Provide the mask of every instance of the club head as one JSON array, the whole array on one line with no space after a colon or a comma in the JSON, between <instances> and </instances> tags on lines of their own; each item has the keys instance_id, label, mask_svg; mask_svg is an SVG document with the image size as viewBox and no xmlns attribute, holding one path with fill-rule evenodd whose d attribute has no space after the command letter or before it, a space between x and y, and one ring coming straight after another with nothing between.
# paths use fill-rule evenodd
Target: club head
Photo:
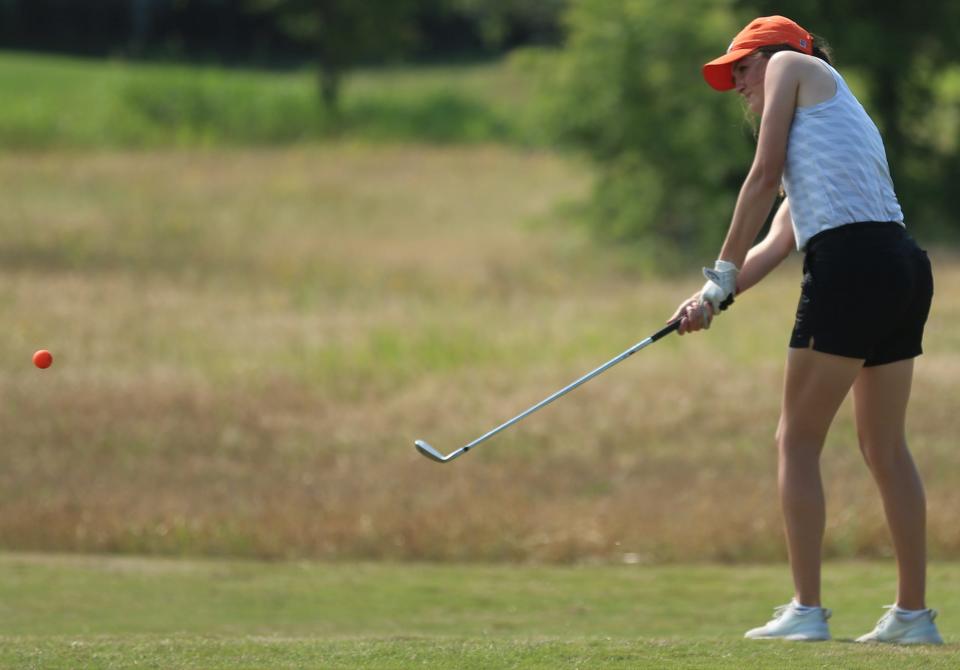
<instances>
[{"instance_id":1,"label":"club head","mask_svg":"<svg viewBox=\"0 0 960 670\"><path fill-rule=\"evenodd\" d=\"M432 460L443 463L448 461L450 459L444 456L439 452L423 440L415 440L415 445L418 451L423 455Z\"/></svg>"}]
</instances>

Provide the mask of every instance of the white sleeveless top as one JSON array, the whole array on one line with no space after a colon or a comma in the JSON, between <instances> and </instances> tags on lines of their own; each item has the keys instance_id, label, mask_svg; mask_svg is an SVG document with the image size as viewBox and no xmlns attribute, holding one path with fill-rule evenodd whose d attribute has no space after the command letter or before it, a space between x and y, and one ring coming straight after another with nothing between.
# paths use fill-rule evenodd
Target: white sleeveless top
<instances>
[{"instance_id":1,"label":"white sleeveless top","mask_svg":"<svg viewBox=\"0 0 960 670\"><path fill-rule=\"evenodd\" d=\"M903 224L903 214L895 194L882 140L876 126L835 69L824 63L835 79L837 90L833 97L816 105L796 108L789 135L783 177L783 186L789 201L797 248L802 251L811 237L823 231L850 223L865 221L894 221Z\"/></svg>"}]
</instances>

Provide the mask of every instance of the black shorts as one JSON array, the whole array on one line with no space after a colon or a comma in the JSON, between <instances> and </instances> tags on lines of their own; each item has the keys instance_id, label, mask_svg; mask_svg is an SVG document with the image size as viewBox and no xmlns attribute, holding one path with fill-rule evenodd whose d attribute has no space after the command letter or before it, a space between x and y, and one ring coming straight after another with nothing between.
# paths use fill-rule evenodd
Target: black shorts
<instances>
[{"instance_id":1,"label":"black shorts","mask_svg":"<svg viewBox=\"0 0 960 670\"><path fill-rule=\"evenodd\" d=\"M803 267L803 277L795 324L790 341L790 348L811 348L820 352L865 360L864 366L881 365L915 357L922 353L922 338L933 295L933 279L929 259L900 224L887 222L860 222L820 232L808 241Z\"/></svg>"}]
</instances>

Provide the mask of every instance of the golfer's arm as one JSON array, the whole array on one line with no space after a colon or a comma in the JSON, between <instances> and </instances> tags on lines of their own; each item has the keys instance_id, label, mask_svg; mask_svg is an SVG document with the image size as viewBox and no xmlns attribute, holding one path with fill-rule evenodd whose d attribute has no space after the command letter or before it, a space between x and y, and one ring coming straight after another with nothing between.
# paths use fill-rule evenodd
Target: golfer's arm
<instances>
[{"instance_id":1,"label":"golfer's arm","mask_svg":"<svg viewBox=\"0 0 960 670\"><path fill-rule=\"evenodd\" d=\"M796 105L799 80L796 60L791 60L786 51L772 55L766 70L764 85L765 102L759 130L757 148L752 165L738 196L730 227L723 245L719 258L733 263L742 269L748 252L768 216L778 194L786 157L788 137Z\"/></svg>"},{"instance_id":2,"label":"golfer's arm","mask_svg":"<svg viewBox=\"0 0 960 670\"><path fill-rule=\"evenodd\" d=\"M737 294L742 293L760 281L787 257L796 244L789 207L789 202L786 198L781 204L772 220L770 228L763 240L752 247L747 254L743 267L738 275L737 288Z\"/></svg>"},{"instance_id":3,"label":"golfer's arm","mask_svg":"<svg viewBox=\"0 0 960 670\"><path fill-rule=\"evenodd\" d=\"M720 259L730 261L742 269L751 244L755 240L775 201L779 188L779 180L773 181L769 177L752 170L742 186L735 209L732 223L719 256Z\"/></svg>"}]
</instances>

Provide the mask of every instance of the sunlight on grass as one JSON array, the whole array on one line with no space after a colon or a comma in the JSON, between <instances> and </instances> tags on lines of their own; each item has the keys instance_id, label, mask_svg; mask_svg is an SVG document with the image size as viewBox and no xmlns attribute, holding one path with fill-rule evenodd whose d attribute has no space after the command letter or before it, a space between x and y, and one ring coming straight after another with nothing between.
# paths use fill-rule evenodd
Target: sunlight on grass
<instances>
[{"instance_id":1,"label":"sunlight on grass","mask_svg":"<svg viewBox=\"0 0 960 670\"><path fill-rule=\"evenodd\" d=\"M347 77L340 117L329 114L319 105L315 73L309 68L282 72L97 60L0 52L0 88L8 93L0 118L0 146L10 149L133 147L252 145L286 145L305 140L316 140L345 135L372 141L478 142L495 141L528 141L536 129L525 110L529 85L519 67L508 60L487 65L395 68L387 70L360 70Z\"/></svg>"},{"instance_id":2,"label":"sunlight on grass","mask_svg":"<svg viewBox=\"0 0 960 670\"><path fill-rule=\"evenodd\" d=\"M277 563L22 555L0 555L0 580L5 607L0 612L0 666L84 667L245 668L544 668L700 668L911 667L952 668L956 654L957 625L952 617L942 616L941 631L948 643L943 647L892 648L849 644L850 640L872 626L888 593L893 567L883 563L827 563L823 586L835 613L831 623L835 641L816 644L761 643L741 639L742 631L768 616L771 606L785 598L787 566L613 566L565 567ZM957 565L933 563L930 570L934 602L945 611L957 610L957 594L946 587L960 576Z\"/></svg>"}]
</instances>

